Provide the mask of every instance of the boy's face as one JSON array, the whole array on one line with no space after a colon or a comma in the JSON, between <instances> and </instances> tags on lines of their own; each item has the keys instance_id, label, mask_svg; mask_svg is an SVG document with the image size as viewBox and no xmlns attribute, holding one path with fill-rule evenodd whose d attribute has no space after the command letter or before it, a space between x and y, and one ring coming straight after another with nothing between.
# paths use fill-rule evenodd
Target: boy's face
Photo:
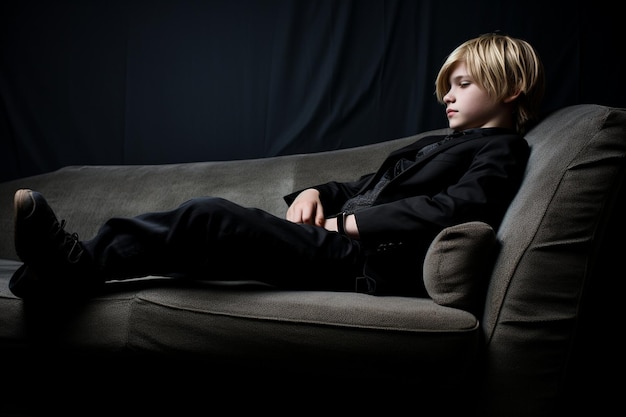
<instances>
[{"instance_id":1,"label":"boy's face","mask_svg":"<svg viewBox=\"0 0 626 417\"><path fill-rule=\"evenodd\" d=\"M449 127L458 131L474 128L491 127L497 127L512 128L511 109L504 103L498 102L489 97L486 91L473 80L468 73L464 62L459 62L450 74L450 90L443 98L446 105L446 113L449 123Z\"/></svg>"}]
</instances>

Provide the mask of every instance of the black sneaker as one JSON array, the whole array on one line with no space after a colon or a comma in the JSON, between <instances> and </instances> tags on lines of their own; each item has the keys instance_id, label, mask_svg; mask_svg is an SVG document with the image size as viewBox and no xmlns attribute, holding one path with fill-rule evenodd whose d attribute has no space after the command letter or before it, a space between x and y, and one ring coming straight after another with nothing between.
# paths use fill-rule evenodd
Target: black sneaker
<instances>
[{"instance_id":1,"label":"black sneaker","mask_svg":"<svg viewBox=\"0 0 626 417\"><path fill-rule=\"evenodd\" d=\"M15 227L15 247L17 254L24 263L35 267L39 265L56 269L70 266L78 263L84 251L79 241L77 233L70 234L64 230L65 221L59 222L55 214L41 194L27 189L19 189L15 194L14 199Z\"/></svg>"},{"instance_id":2,"label":"black sneaker","mask_svg":"<svg viewBox=\"0 0 626 417\"><path fill-rule=\"evenodd\" d=\"M88 295L92 294L100 288L104 281L98 277L93 261L80 242L77 233L69 233L64 230L65 221L59 221L45 199L40 193L27 189L20 189L15 193L14 200L15 230L14 241L17 254L24 263L21 273L12 278L14 286L11 291L22 298L25 294L41 296L56 294L71 297Z\"/></svg>"}]
</instances>

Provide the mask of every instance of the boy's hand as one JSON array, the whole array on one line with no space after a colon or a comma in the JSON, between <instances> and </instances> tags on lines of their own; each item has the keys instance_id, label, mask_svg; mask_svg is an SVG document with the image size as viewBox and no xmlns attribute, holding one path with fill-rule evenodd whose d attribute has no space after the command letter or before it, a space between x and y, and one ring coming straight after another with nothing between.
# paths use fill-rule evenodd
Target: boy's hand
<instances>
[{"instance_id":1,"label":"boy's hand","mask_svg":"<svg viewBox=\"0 0 626 417\"><path fill-rule=\"evenodd\" d=\"M292 222L297 223L311 224L318 226L324 226L325 221L324 216L324 211L319 196L319 192L314 189L306 189L300 193L289 207L286 214L286 219Z\"/></svg>"}]
</instances>

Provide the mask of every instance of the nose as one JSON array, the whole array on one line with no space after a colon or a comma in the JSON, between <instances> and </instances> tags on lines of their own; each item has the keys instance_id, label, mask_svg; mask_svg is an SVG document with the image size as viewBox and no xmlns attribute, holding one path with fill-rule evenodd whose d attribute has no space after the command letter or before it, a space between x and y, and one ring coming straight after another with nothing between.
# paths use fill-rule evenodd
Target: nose
<instances>
[{"instance_id":1,"label":"nose","mask_svg":"<svg viewBox=\"0 0 626 417\"><path fill-rule=\"evenodd\" d=\"M450 89L443 97L443 101L446 103L450 103L454 101L454 98L452 94Z\"/></svg>"}]
</instances>

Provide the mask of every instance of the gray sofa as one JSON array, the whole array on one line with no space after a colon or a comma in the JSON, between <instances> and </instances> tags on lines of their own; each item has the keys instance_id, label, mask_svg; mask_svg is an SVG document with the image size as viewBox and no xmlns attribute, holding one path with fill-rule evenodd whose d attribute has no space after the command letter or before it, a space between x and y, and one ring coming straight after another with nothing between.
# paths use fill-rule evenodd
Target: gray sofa
<instances>
[{"instance_id":1,"label":"gray sofa","mask_svg":"<svg viewBox=\"0 0 626 417\"><path fill-rule=\"evenodd\" d=\"M287 207L281 197L298 188L332 179L351 180L374 169L389 151L415 140L415 136L349 149L262 159L149 166L70 166L51 173L0 183L0 347L2 370L2 410L11 415L36 414L39 410L83 413L86 401L90 410L157 413L173 407L179 416L198 408L290 412L405 410L419 414L495 416L552 416L591 407L598 412L612 408L617 390L608 375L624 362L614 340L623 326L617 290L624 278L624 183L626 163L626 110L590 104L566 107L548 115L526 135L532 149L525 179L499 230L494 231L479 222L459 225L438 235L423 265L431 298L373 296L360 293L278 291L247 276L234 283L187 282L158 277L108 283L103 294L85 301L51 300L31 304L13 296L7 287L11 274L20 264L13 248L13 193L20 187L41 191L69 229L86 239L110 216L129 216L146 211L172 208L193 196L220 196L283 216Z\"/></svg>"}]
</instances>

